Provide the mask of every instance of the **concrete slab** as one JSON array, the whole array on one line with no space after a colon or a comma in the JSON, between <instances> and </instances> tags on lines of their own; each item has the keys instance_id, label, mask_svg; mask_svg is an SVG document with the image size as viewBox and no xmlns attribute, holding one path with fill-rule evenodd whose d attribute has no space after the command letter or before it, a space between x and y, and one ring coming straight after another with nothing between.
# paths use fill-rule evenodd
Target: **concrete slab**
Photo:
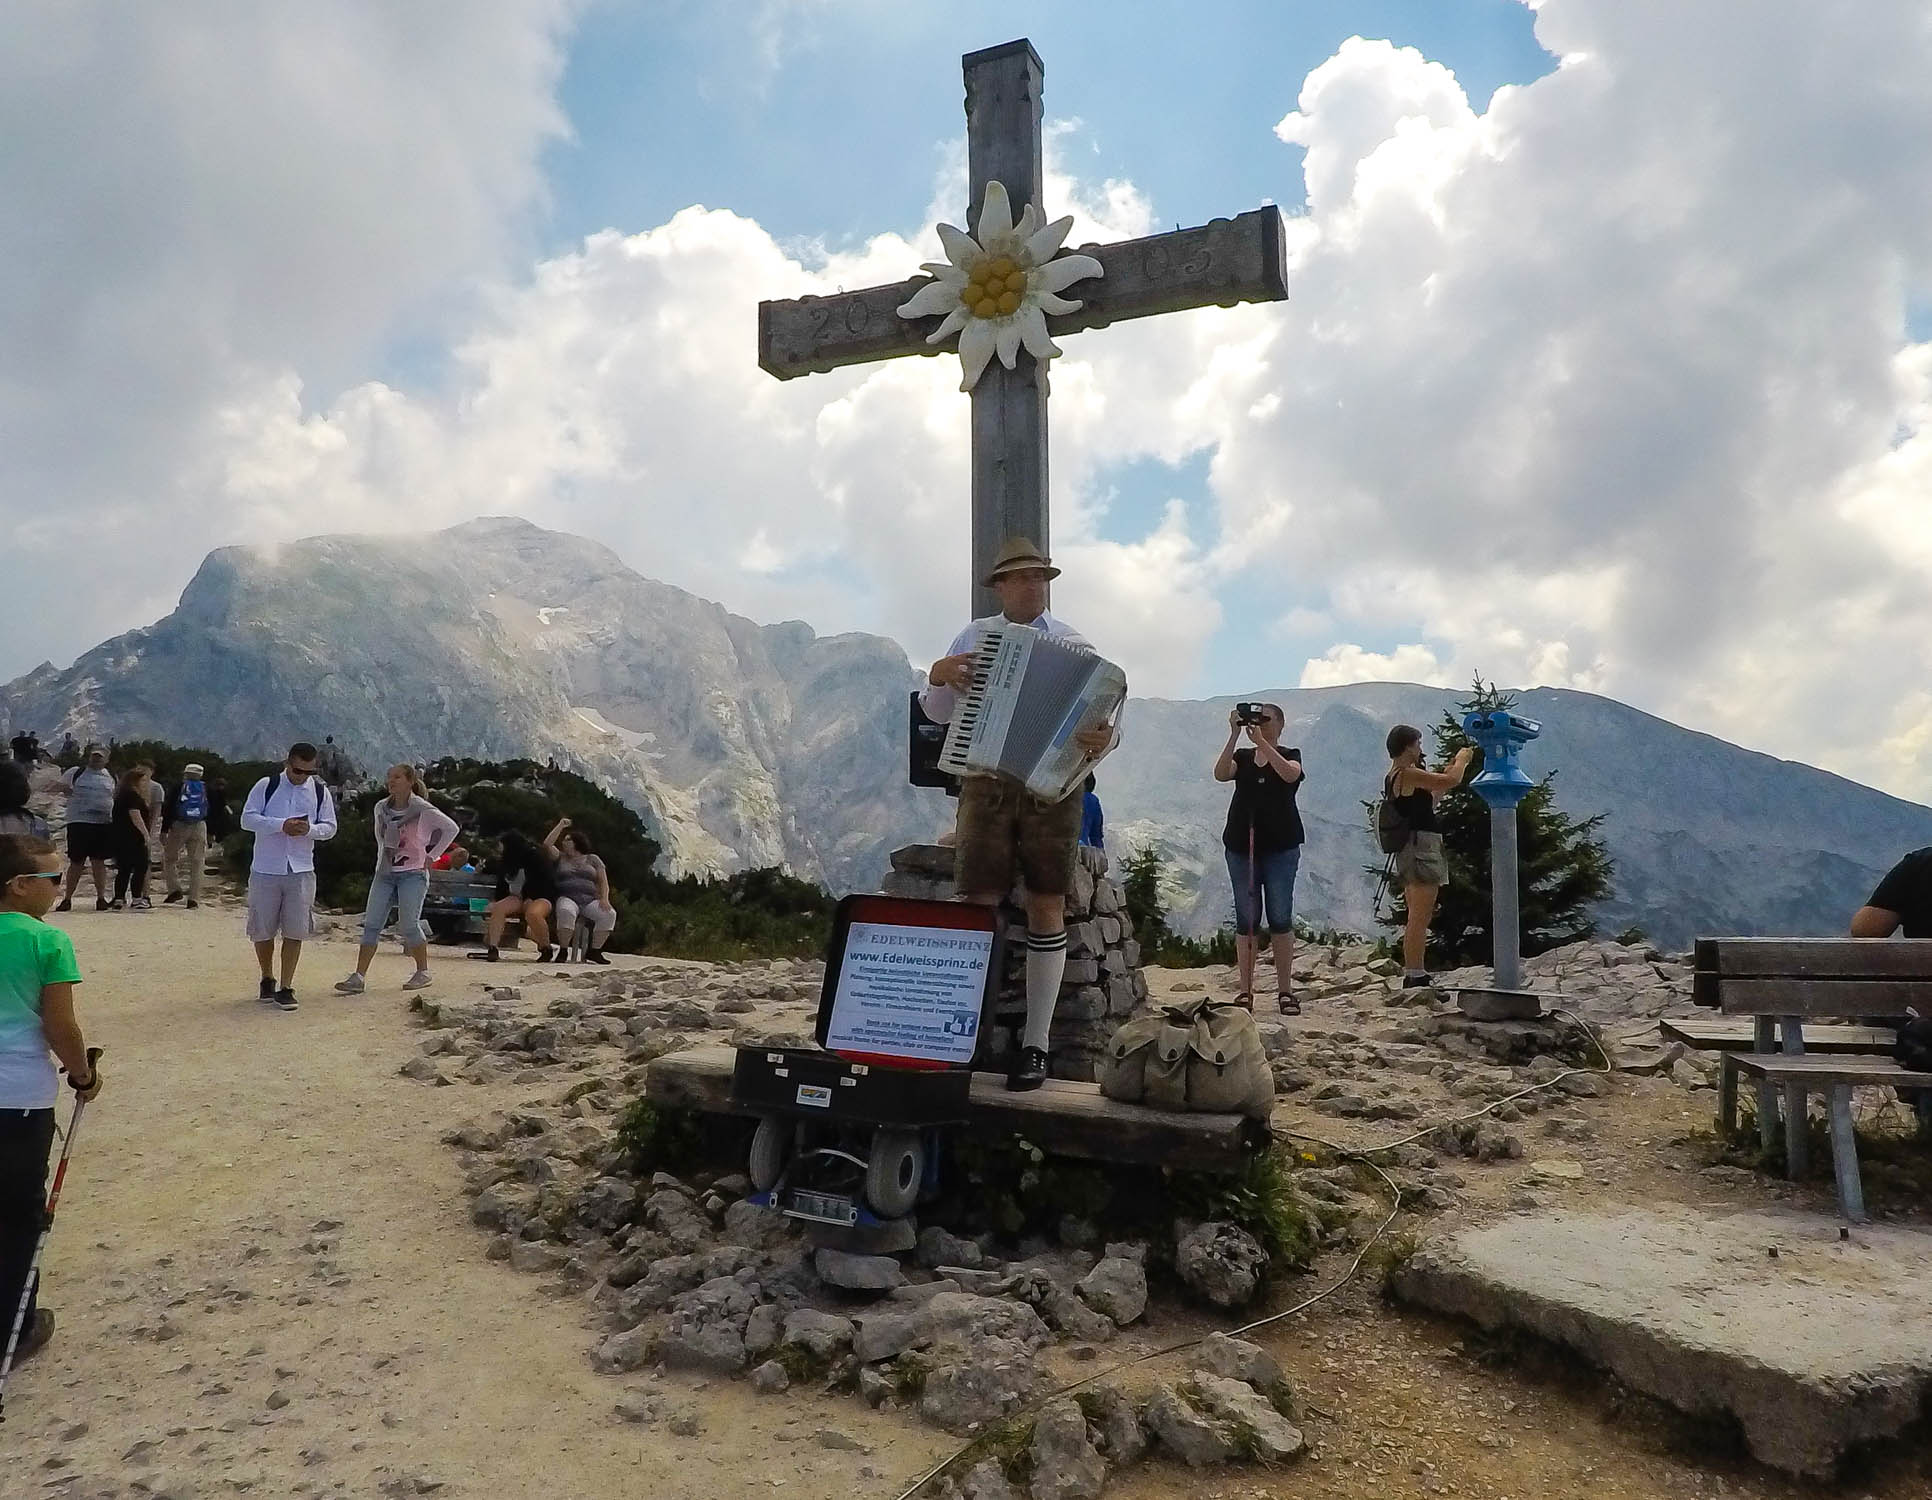
<instances>
[{"instance_id":1,"label":"concrete slab","mask_svg":"<svg viewBox=\"0 0 1932 1500\"><path fill-rule=\"evenodd\" d=\"M1892 1227L1860 1226L1842 1241L1837 1218L1800 1214L1709 1215L1675 1208L1525 1215L1425 1243L1396 1279L1397 1296L1418 1306L1471 1319L1485 1328L1519 1328L1563 1346L1635 1388L1689 1414L1735 1416L1753 1455L1772 1467L1813 1477L1829 1476L1850 1447L1896 1435L1922 1414L1932 1390L1932 1234Z\"/></svg>"},{"instance_id":2,"label":"concrete slab","mask_svg":"<svg viewBox=\"0 0 1932 1500\"><path fill-rule=\"evenodd\" d=\"M1531 990L1484 987L1462 987L1455 992L1459 1009L1463 1015L1481 1021L1530 1020L1542 1016L1541 995Z\"/></svg>"}]
</instances>

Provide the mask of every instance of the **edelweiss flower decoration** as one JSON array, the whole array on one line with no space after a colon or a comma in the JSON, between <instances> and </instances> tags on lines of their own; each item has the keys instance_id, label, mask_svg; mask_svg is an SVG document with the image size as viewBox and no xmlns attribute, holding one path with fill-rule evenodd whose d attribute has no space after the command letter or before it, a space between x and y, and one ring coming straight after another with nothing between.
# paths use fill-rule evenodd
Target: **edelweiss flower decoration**
<instances>
[{"instance_id":1,"label":"edelweiss flower decoration","mask_svg":"<svg viewBox=\"0 0 1932 1500\"><path fill-rule=\"evenodd\" d=\"M1044 365L1061 352L1048 337L1045 316L1079 311L1083 303L1056 295L1075 282L1105 274L1098 259L1077 253L1056 257L1075 220L1070 215L1042 227L1038 210L1029 203L1015 224L1004 185L988 182L979 218L977 238L945 223L936 228L950 263L926 263L921 268L936 278L896 310L901 317L910 319L945 314L943 323L926 341L935 345L957 332L963 379L960 390L971 391L994 353L1008 370L1014 368L1022 346Z\"/></svg>"}]
</instances>

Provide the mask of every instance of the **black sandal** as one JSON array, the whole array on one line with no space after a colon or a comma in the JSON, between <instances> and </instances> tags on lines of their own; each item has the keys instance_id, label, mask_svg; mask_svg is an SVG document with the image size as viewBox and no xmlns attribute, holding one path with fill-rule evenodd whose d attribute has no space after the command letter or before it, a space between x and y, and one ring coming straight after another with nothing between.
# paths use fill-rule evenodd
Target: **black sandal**
<instances>
[{"instance_id":1,"label":"black sandal","mask_svg":"<svg viewBox=\"0 0 1932 1500\"><path fill-rule=\"evenodd\" d=\"M1232 1003L1248 1011L1252 1014L1254 1009L1253 994L1249 991L1244 990L1237 993L1232 999Z\"/></svg>"},{"instance_id":2,"label":"black sandal","mask_svg":"<svg viewBox=\"0 0 1932 1500\"><path fill-rule=\"evenodd\" d=\"M1302 1014L1302 1008L1298 999L1288 992L1280 992L1278 996L1278 1005L1279 1013L1283 1015L1295 1016Z\"/></svg>"}]
</instances>

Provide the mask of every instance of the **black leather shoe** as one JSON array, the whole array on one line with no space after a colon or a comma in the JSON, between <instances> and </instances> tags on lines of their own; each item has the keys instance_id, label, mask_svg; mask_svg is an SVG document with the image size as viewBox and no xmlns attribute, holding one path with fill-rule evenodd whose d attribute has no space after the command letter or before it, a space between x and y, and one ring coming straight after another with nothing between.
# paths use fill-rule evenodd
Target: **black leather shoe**
<instances>
[{"instance_id":1,"label":"black leather shoe","mask_svg":"<svg viewBox=\"0 0 1932 1500\"><path fill-rule=\"evenodd\" d=\"M1044 1049L1033 1047L1022 1047L1008 1078L1007 1085L1008 1091L1028 1091L1040 1088L1048 1076L1048 1054Z\"/></svg>"}]
</instances>

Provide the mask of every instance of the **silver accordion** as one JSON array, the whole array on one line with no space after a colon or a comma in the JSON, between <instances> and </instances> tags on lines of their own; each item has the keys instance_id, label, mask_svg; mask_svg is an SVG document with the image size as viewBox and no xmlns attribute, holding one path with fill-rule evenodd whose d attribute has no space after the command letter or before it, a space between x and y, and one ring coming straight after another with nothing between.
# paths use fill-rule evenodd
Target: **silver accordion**
<instances>
[{"instance_id":1,"label":"silver accordion","mask_svg":"<svg viewBox=\"0 0 1932 1500\"><path fill-rule=\"evenodd\" d=\"M976 648L971 683L957 702L937 765L951 775L998 774L1020 781L1032 795L1051 803L1064 799L1084 778L1101 757L1087 754L1074 743L1076 733L1105 725L1115 717L1125 699L1128 687L1123 670L1087 649L1050 639L1043 631L1008 622L988 629Z\"/></svg>"}]
</instances>

